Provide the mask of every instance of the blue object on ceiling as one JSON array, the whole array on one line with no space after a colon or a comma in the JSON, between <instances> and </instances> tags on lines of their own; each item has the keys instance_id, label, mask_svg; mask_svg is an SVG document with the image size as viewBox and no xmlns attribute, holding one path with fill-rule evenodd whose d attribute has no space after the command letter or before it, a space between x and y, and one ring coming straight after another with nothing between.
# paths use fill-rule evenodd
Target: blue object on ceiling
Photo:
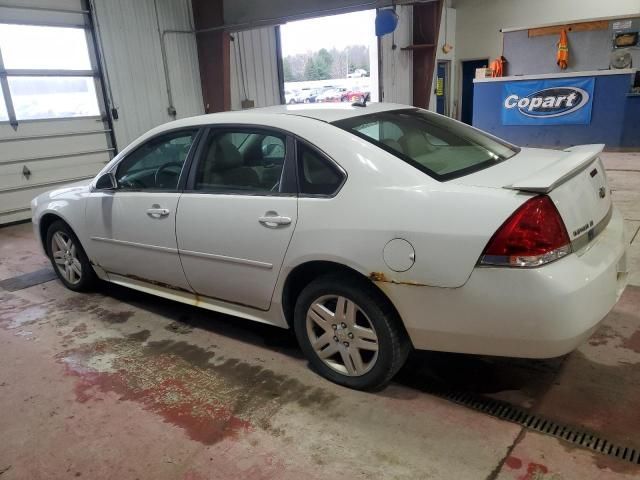
<instances>
[{"instance_id":1,"label":"blue object on ceiling","mask_svg":"<svg viewBox=\"0 0 640 480\"><path fill-rule=\"evenodd\" d=\"M380 37L388 34L394 32L397 26L398 22L398 16L394 9L383 9L378 11L375 20L375 30L376 36Z\"/></svg>"}]
</instances>

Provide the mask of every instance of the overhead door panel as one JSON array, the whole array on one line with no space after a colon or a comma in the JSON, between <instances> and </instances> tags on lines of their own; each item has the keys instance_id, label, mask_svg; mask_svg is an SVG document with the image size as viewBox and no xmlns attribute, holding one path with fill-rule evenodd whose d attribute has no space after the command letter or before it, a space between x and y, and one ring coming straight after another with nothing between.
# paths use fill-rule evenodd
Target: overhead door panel
<instances>
[{"instance_id":1,"label":"overhead door panel","mask_svg":"<svg viewBox=\"0 0 640 480\"><path fill-rule=\"evenodd\" d=\"M4 5L0 9L0 87L3 93L0 97L0 224L26 219L30 217L29 205L32 198L47 190L77 181L91 178L115 155L111 134L103 102L102 82L100 77L89 18L89 12L81 0L28 0Z\"/></svg>"}]
</instances>

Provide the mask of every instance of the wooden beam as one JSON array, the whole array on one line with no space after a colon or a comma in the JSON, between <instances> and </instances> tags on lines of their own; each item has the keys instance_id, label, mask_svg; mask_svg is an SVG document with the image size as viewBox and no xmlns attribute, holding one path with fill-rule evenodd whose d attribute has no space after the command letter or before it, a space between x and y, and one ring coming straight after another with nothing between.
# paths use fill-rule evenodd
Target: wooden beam
<instances>
[{"instance_id":1,"label":"wooden beam","mask_svg":"<svg viewBox=\"0 0 640 480\"><path fill-rule=\"evenodd\" d=\"M229 34L221 30L211 32L197 33L196 38L203 96L204 109L205 113L210 113L230 110L231 106L230 67L230 39ZM223 0L192 0L194 21L196 30L218 27L223 25Z\"/></svg>"},{"instance_id":2,"label":"wooden beam","mask_svg":"<svg viewBox=\"0 0 640 480\"><path fill-rule=\"evenodd\" d=\"M440 22L442 16L443 0L437 0L432 2L420 4L414 4L413 11L413 43L406 48L411 49L413 57L413 104L419 108L429 108L433 78L436 62L436 52L438 41Z\"/></svg>"},{"instance_id":3,"label":"wooden beam","mask_svg":"<svg viewBox=\"0 0 640 480\"><path fill-rule=\"evenodd\" d=\"M531 37L551 35L559 35L563 29L569 32L589 31L598 30L607 30L609 25L609 21L605 20L603 21L594 21L552 26L546 27L533 28L528 30L528 36Z\"/></svg>"}]
</instances>

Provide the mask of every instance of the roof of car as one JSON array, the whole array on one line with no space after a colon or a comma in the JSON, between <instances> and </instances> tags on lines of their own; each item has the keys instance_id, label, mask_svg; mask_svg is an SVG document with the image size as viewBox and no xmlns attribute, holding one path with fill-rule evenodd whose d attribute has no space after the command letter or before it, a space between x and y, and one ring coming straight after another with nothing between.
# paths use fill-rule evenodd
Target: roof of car
<instances>
[{"instance_id":1,"label":"roof of car","mask_svg":"<svg viewBox=\"0 0 640 480\"><path fill-rule=\"evenodd\" d=\"M215 118L216 123L224 119L240 119L244 120L262 115L269 116L277 115L300 116L316 119L325 122L331 122L362 115L373 113L400 109L415 108L407 105L388 103L369 103L364 106L354 106L350 103L339 103L319 103L288 105L281 105L243 110L214 113L185 118L165 124L156 129L161 130L178 126L188 126L206 124Z\"/></svg>"},{"instance_id":2,"label":"roof of car","mask_svg":"<svg viewBox=\"0 0 640 480\"><path fill-rule=\"evenodd\" d=\"M258 114L275 114L294 115L308 117L327 122L332 122L361 115L385 111L410 108L416 108L405 105L390 103L369 103L364 106L355 106L347 102L341 103L322 103L287 105L281 105L251 109L242 112Z\"/></svg>"},{"instance_id":3,"label":"roof of car","mask_svg":"<svg viewBox=\"0 0 640 480\"><path fill-rule=\"evenodd\" d=\"M230 111L187 117L158 126L139 137L131 146L138 144L142 141L155 135L171 129L204 125L211 123L237 122L248 123L254 122L270 124L279 116L300 116L314 119L325 122L332 122L358 116L379 112L403 109L411 109L416 107L401 104L387 103L369 103L364 106L353 106L350 102L339 103L319 103L288 105L282 105L250 109L238 111Z\"/></svg>"}]
</instances>

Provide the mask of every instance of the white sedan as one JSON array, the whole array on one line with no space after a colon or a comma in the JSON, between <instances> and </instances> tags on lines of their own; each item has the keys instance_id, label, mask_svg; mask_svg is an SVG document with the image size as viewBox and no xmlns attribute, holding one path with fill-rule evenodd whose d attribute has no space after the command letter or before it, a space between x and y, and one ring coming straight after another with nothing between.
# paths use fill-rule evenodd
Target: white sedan
<instances>
[{"instance_id":1,"label":"white sedan","mask_svg":"<svg viewBox=\"0 0 640 480\"><path fill-rule=\"evenodd\" d=\"M285 328L293 328L305 355L318 372L336 383L359 389L376 389L388 382L403 364L411 348L466 353L538 358L567 354L587 339L623 293L626 277L623 219L613 206L604 169L599 157L603 145L580 146L561 151L520 148L453 120L416 108L393 104L337 105L286 106L201 116L176 121L151 130L119 153L92 182L51 191L32 200L34 229L61 280L70 290L87 290L99 279L189 304Z\"/></svg>"}]
</instances>

